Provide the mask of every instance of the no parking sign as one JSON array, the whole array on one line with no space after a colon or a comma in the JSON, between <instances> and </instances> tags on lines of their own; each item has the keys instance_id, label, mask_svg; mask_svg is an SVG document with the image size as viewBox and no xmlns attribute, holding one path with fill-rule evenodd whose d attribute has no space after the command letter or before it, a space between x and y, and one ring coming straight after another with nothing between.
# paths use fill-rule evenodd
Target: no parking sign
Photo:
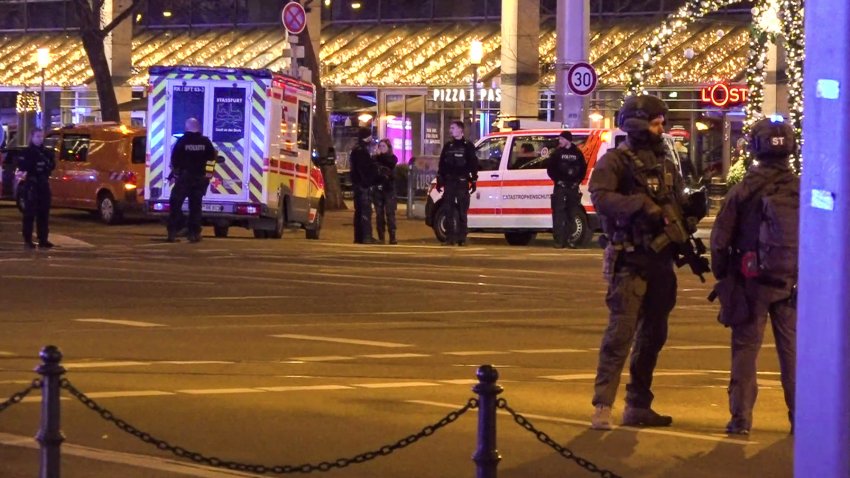
<instances>
[{"instance_id":1,"label":"no parking sign","mask_svg":"<svg viewBox=\"0 0 850 478\"><path fill-rule=\"evenodd\" d=\"M307 20L305 8L300 3L293 1L285 5L281 13L281 17L283 24L288 32L291 34L296 35L300 34L305 29Z\"/></svg>"}]
</instances>

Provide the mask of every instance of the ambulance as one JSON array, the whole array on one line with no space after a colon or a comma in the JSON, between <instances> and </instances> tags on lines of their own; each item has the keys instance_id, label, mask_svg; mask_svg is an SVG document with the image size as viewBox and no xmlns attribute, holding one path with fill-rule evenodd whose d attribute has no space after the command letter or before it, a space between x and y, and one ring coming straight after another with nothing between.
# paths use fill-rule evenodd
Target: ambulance
<instances>
[{"instance_id":1,"label":"ambulance","mask_svg":"<svg viewBox=\"0 0 850 478\"><path fill-rule=\"evenodd\" d=\"M169 179L172 146L183 133L186 118L195 117L203 124L203 134L210 138L219 155L202 206L204 224L212 225L216 237L226 237L231 226L249 228L256 238L281 238L286 228L296 226L305 229L307 239L318 239L323 221L325 199L323 178L319 168L311 162L314 89L312 84L266 70L186 66L150 67L145 196L148 215L163 217L168 215L171 186Z\"/></svg>"},{"instance_id":2,"label":"ambulance","mask_svg":"<svg viewBox=\"0 0 850 478\"><path fill-rule=\"evenodd\" d=\"M503 234L510 245L529 245L539 232L552 232L551 199L553 184L546 171L546 160L553 149L557 147L557 138L563 129L530 129L493 133L477 142L476 149L479 165L477 191L472 195L468 212L468 227L470 232ZM626 139L626 134L618 129L569 129L573 136L573 142L582 151L588 164L587 173L580 186L583 209L575 216L576 231L570 239L573 244L583 247L590 245L594 232L601 227L587 191L588 180L596 163L608 149L616 147ZM430 186L426 203L426 224L432 228L437 239L441 242L445 240L446 211L442 208L442 193L437 192L435 180ZM665 148L669 159L675 163L681 172L681 163L669 135L665 135Z\"/></svg>"}]
</instances>

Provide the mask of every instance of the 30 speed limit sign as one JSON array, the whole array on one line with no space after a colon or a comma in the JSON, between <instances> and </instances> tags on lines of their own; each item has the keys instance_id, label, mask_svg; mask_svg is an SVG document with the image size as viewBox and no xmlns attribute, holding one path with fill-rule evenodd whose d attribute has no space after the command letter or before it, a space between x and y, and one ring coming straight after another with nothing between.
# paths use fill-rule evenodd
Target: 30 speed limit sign
<instances>
[{"instance_id":1,"label":"30 speed limit sign","mask_svg":"<svg viewBox=\"0 0 850 478\"><path fill-rule=\"evenodd\" d=\"M591 94L597 85L598 79L597 73L591 64L583 62L579 62L571 66L568 72L568 85L573 93L580 96L585 96Z\"/></svg>"}]
</instances>

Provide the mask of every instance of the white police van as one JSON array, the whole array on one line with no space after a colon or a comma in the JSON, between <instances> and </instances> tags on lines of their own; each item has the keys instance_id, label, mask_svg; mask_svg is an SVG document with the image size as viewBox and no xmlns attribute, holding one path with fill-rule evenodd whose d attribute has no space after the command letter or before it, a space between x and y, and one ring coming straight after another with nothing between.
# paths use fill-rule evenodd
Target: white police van
<instances>
[{"instance_id":1,"label":"white police van","mask_svg":"<svg viewBox=\"0 0 850 478\"><path fill-rule=\"evenodd\" d=\"M546 172L546 161L551 151L557 147L557 138L563 129L533 129L492 133L476 143L476 152L479 163L479 176L476 192L472 194L468 216L469 232L503 234L510 245L527 245L541 232L552 232L551 198L553 183ZM576 230L570 241L579 246L587 246L600 226L587 189L588 180L597 161L609 149L617 146L626 139L626 134L618 129L569 129L573 136L573 143L579 147L588 163L587 174L581 185L583 211L575 216ZM441 206L442 194L436 190L436 180L429 189L426 205L426 224L433 228L437 240L444 241L446 213ZM669 136L665 134L665 143L669 158L681 169L681 162Z\"/></svg>"}]
</instances>

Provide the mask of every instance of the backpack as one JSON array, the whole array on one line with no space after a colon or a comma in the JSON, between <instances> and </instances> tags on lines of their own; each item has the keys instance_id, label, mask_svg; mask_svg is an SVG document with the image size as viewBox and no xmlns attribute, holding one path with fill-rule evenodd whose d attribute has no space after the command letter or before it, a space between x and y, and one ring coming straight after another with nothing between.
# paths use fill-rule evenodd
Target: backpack
<instances>
[{"instance_id":1,"label":"backpack","mask_svg":"<svg viewBox=\"0 0 850 478\"><path fill-rule=\"evenodd\" d=\"M798 233L800 190L799 178L791 173L780 172L754 191L746 202L745 212L740 223L737 247L742 255L741 273L748 278L758 278L768 281L780 281L787 278L796 278L798 257Z\"/></svg>"}]
</instances>

